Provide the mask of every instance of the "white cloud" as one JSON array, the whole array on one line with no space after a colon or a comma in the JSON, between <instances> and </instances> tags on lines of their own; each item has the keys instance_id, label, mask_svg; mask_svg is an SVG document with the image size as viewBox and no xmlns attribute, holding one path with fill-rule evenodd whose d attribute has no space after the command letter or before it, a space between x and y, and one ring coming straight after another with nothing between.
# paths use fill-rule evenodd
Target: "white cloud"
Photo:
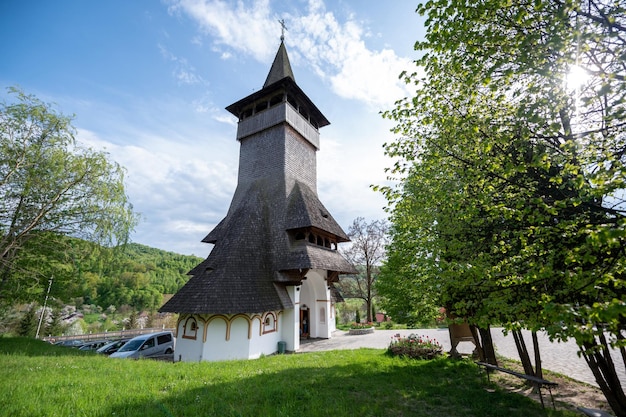
<instances>
[{"instance_id":1,"label":"white cloud","mask_svg":"<svg viewBox=\"0 0 626 417\"><path fill-rule=\"evenodd\" d=\"M92 132L79 128L76 135L81 143L92 148L104 150L110 154L111 158L126 168L126 191L136 211L142 215L142 223L133 237L134 241L183 253L194 253L200 256L207 256L210 246L199 242L224 216L236 185L236 165L214 152L211 158L207 157L192 144L183 144L153 135L145 134L131 145L114 144L100 138ZM172 242L172 238L179 240Z\"/></svg>"},{"instance_id":2,"label":"white cloud","mask_svg":"<svg viewBox=\"0 0 626 417\"><path fill-rule=\"evenodd\" d=\"M409 93L406 87L398 78L399 73L412 66L411 60L398 56L392 49L374 50L368 48L364 40L370 37L370 32L350 15L342 23L332 12L328 12L322 0L310 0L305 14L282 13L288 29L289 48L295 62L306 62L318 76L328 82L335 93L344 98L362 101L377 109L386 108ZM203 31L213 37L214 49L220 52L223 60L230 58L233 51L242 52L264 63L270 61L275 52L278 29L277 17L271 12L269 0L256 0L229 2L218 0L171 0L170 11L174 13L184 13L193 19Z\"/></svg>"},{"instance_id":3,"label":"white cloud","mask_svg":"<svg viewBox=\"0 0 626 417\"><path fill-rule=\"evenodd\" d=\"M200 76L196 74L196 69L189 63L187 59L176 56L159 43L158 47L163 57L174 63L173 77L181 84L188 85L202 84L207 85L209 83Z\"/></svg>"},{"instance_id":4,"label":"white cloud","mask_svg":"<svg viewBox=\"0 0 626 417\"><path fill-rule=\"evenodd\" d=\"M368 37L364 34L366 29L350 18L342 25L332 13L325 12L317 5L314 12L296 19L297 37L294 42L295 46L315 68L317 73L323 78L329 79L334 92L341 97L362 101L375 108L387 108L396 100L405 96L408 92L403 84L398 79L398 75L404 70L410 67L411 63L409 59L397 56L393 50L385 49L378 51L369 49L364 40Z\"/></svg>"},{"instance_id":5,"label":"white cloud","mask_svg":"<svg viewBox=\"0 0 626 417\"><path fill-rule=\"evenodd\" d=\"M270 41L276 38L272 35L276 33L275 25L269 25L268 21L275 21L270 15L270 9L269 0L261 0L229 2L220 0L175 0L170 2L170 13L185 13L195 20L203 31L213 37L215 45L224 45L252 56L259 61L265 61L272 55L275 45Z\"/></svg>"}]
</instances>

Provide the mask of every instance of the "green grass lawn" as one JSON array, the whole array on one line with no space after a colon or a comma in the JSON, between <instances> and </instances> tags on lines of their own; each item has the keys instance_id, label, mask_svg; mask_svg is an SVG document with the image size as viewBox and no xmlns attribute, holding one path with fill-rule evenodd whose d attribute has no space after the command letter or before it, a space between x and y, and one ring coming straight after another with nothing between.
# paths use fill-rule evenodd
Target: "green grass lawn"
<instances>
[{"instance_id":1,"label":"green grass lawn","mask_svg":"<svg viewBox=\"0 0 626 417\"><path fill-rule=\"evenodd\" d=\"M233 361L214 363L174 363L145 360L138 361L108 358L50 345L31 339L0 337L0 358L3 376L0 380L0 416L23 416L281 416L482 416L524 417L531 416L574 416L578 414L547 409L523 396L504 392L486 382L484 374L472 361L444 359L422 361L391 357L381 350L367 349L272 356L250 361Z\"/></svg>"}]
</instances>

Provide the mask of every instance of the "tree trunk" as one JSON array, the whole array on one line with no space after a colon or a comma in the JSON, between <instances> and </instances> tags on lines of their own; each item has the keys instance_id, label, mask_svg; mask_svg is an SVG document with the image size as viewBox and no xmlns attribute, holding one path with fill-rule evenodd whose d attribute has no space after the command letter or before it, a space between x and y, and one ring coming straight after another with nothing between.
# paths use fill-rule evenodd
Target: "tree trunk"
<instances>
[{"instance_id":1,"label":"tree trunk","mask_svg":"<svg viewBox=\"0 0 626 417\"><path fill-rule=\"evenodd\" d=\"M366 320L368 323L373 322L372 318L371 309L371 298L369 298L365 300L366 302Z\"/></svg>"},{"instance_id":2,"label":"tree trunk","mask_svg":"<svg viewBox=\"0 0 626 417\"><path fill-rule=\"evenodd\" d=\"M537 334L536 330L532 332L532 337L533 345L535 356L535 376L540 377L538 378L543 378L542 364L539 347Z\"/></svg>"},{"instance_id":3,"label":"tree trunk","mask_svg":"<svg viewBox=\"0 0 626 417\"><path fill-rule=\"evenodd\" d=\"M484 329L479 327L479 331L481 338L481 342L485 356L486 362L492 364L497 365L497 361L494 347L490 329L490 325Z\"/></svg>"},{"instance_id":4,"label":"tree trunk","mask_svg":"<svg viewBox=\"0 0 626 417\"><path fill-rule=\"evenodd\" d=\"M536 331L531 332L534 352L534 361L535 363L534 368L522 334L522 330L516 330L512 332L515 342L524 370L525 374L538 377L543 378L542 364L538 340L537 333ZM540 388L534 386L535 392ZM534 385L530 382L526 382L527 385Z\"/></svg>"},{"instance_id":5,"label":"tree trunk","mask_svg":"<svg viewBox=\"0 0 626 417\"><path fill-rule=\"evenodd\" d=\"M367 322L369 323L374 321L372 315L372 285L371 272L371 268L368 264L367 269L367 277L366 275L367 282L366 280L367 286L367 297L366 302L367 318Z\"/></svg>"},{"instance_id":6,"label":"tree trunk","mask_svg":"<svg viewBox=\"0 0 626 417\"><path fill-rule=\"evenodd\" d=\"M534 376L535 374L526 345L524 340L523 335L521 330L513 330L512 332L518 353L524 369L524 373L528 375Z\"/></svg>"},{"instance_id":7,"label":"tree trunk","mask_svg":"<svg viewBox=\"0 0 626 417\"><path fill-rule=\"evenodd\" d=\"M593 342L584 342L579 345L580 350L584 357L607 401L617 417L626 417L626 396L616 371L615 365L611 356L609 347L605 335L601 334L596 341L595 337ZM623 348L619 350L623 360L626 364L626 355ZM620 334L619 338L623 338Z\"/></svg>"},{"instance_id":8,"label":"tree trunk","mask_svg":"<svg viewBox=\"0 0 626 417\"><path fill-rule=\"evenodd\" d=\"M470 328L473 337L476 343L476 348L480 361L492 364L498 366L489 325L486 329L476 327L472 325Z\"/></svg>"}]
</instances>

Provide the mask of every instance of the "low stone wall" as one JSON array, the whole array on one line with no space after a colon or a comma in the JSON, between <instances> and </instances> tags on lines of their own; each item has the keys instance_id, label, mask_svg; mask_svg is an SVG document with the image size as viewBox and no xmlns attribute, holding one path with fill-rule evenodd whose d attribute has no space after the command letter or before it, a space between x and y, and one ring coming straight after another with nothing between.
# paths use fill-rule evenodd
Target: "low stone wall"
<instances>
[{"instance_id":1,"label":"low stone wall","mask_svg":"<svg viewBox=\"0 0 626 417\"><path fill-rule=\"evenodd\" d=\"M369 328L357 329L349 329L349 335L360 335L373 333L375 328L373 327Z\"/></svg>"}]
</instances>

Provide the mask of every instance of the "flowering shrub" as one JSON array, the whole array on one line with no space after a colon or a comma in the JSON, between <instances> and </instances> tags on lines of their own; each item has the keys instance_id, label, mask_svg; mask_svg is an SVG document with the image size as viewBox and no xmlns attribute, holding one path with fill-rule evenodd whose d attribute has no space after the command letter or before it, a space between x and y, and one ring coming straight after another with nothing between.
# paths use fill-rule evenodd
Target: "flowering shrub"
<instances>
[{"instance_id":1,"label":"flowering shrub","mask_svg":"<svg viewBox=\"0 0 626 417\"><path fill-rule=\"evenodd\" d=\"M427 337L411 334L407 337L402 337L397 333L392 339L387 351L389 353L395 356L404 356L416 359L431 359L441 355L443 349L440 343L435 339L431 339Z\"/></svg>"},{"instance_id":2,"label":"flowering shrub","mask_svg":"<svg viewBox=\"0 0 626 417\"><path fill-rule=\"evenodd\" d=\"M350 329L368 329L374 326L375 325L371 322L365 323L358 323L354 322L350 325Z\"/></svg>"}]
</instances>

